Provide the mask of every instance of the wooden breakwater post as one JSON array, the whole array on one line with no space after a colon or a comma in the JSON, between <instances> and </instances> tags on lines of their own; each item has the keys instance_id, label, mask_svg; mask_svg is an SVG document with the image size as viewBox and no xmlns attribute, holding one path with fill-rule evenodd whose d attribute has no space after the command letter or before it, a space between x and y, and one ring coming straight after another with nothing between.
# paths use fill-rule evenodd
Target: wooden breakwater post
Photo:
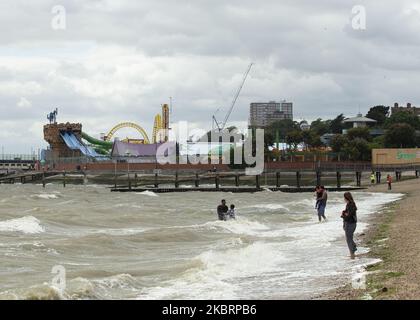
<instances>
[{"instance_id":1,"label":"wooden breakwater post","mask_svg":"<svg viewBox=\"0 0 420 320\"><path fill-rule=\"evenodd\" d=\"M276 187L279 188L280 186L280 172L276 172Z\"/></svg>"},{"instance_id":2,"label":"wooden breakwater post","mask_svg":"<svg viewBox=\"0 0 420 320\"><path fill-rule=\"evenodd\" d=\"M381 177L382 175L380 171L377 171L376 174L376 183L379 184L381 183Z\"/></svg>"},{"instance_id":3,"label":"wooden breakwater post","mask_svg":"<svg viewBox=\"0 0 420 320\"><path fill-rule=\"evenodd\" d=\"M137 188L138 184L138 176L136 172L134 175L134 187Z\"/></svg>"},{"instance_id":4,"label":"wooden breakwater post","mask_svg":"<svg viewBox=\"0 0 420 320\"><path fill-rule=\"evenodd\" d=\"M195 187L198 188L200 184L199 174L197 172L195 175Z\"/></svg>"},{"instance_id":5,"label":"wooden breakwater post","mask_svg":"<svg viewBox=\"0 0 420 320\"><path fill-rule=\"evenodd\" d=\"M235 186L238 187L239 187L239 174L236 174L235 177Z\"/></svg>"},{"instance_id":6,"label":"wooden breakwater post","mask_svg":"<svg viewBox=\"0 0 420 320\"><path fill-rule=\"evenodd\" d=\"M130 175L129 171L127 175L128 183L128 189L131 190L132 189Z\"/></svg>"},{"instance_id":7,"label":"wooden breakwater post","mask_svg":"<svg viewBox=\"0 0 420 320\"><path fill-rule=\"evenodd\" d=\"M297 188L301 188L301 173L302 172L298 171L296 173L296 184Z\"/></svg>"},{"instance_id":8,"label":"wooden breakwater post","mask_svg":"<svg viewBox=\"0 0 420 320\"><path fill-rule=\"evenodd\" d=\"M63 186L65 189L66 185L66 172L64 169L63 174Z\"/></svg>"},{"instance_id":9,"label":"wooden breakwater post","mask_svg":"<svg viewBox=\"0 0 420 320\"><path fill-rule=\"evenodd\" d=\"M45 181L45 173L43 170L42 177L42 183L44 189L46 184Z\"/></svg>"},{"instance_id":10,"label":"wooden breakwater post","mask_svg":"<svg viewBox=\"0 0 420 320\"><path fill-rule=\"evenodd\" d=\"M260 175L256 175L255 178L256 184L256 188L259 189L260 189Z\"/></svg>"},{"instance_id":11,"label":"wooden breakwater post","mask_svg":"<svg viewBox=\"0 0 420 320\"><path fill-rule=\"evenodd\" d=\"M86 185L87 185L88 180L87 179L87 175L85 170L83 173L83 184Z\"/></svg>"},{"instance_id":12,"label":"wooden breakwater post","mask_svg":"<svg viewBox=\"0 0 420 320\"><path fill-rule=\"evenodd\" d=\"M26 178L27 177L23 176L21 178L21 184L25 184L26 182Z\"/></svg>"},{"instance_id":13,"label":"wooden breakwater post","mask_svg":"<svg viewBox=\"0 0 420 320\"><path fill-rule=\"evenodd\" d=\"M419 178L419 171L417 170L415 170L415 177L418 178Z\"/></svg>"},{"instance_id":14,"label":"wooden breakwater post","mask_svg":"<svg viewBox=\"0 0 420 320\"><path fill-rule=\"evenodd\" d=\"M159 187L158 177L158 173L156 172L154 176L154 187L157 188Z\"/></svg>"},{"instance_id":15,"label":"wooden breakwater post","mask_svg":"<svg viewBox=\"0 0 420 320\"><path fill-rule=\"evenodd\" d=\"M178 171L176 171L175 176L175 188L179 188L179 182Z\"/></svg>"},{"instance_id":16,"label":"wooden breakwater post","mask_svg":"<svg viewBox=\"0 0 420 320\"><path fill-rule=\"evenodd\" d=\"M341 188L341 172L337 171L336 174L337 184L337 188Z\"/></svg>"},{"instance_id":17,"label":"wooden breakwater post","mask_svg":"<svg viewBox=\"0 0 420 320\"><path fill-rule=\"evenodd\" d=\"M356 171L356 184L358 188L359 186L360 188L361 184L362 173L358 171Z\"/></svg>"},{"instance_id":18,"label":"wooden breakwater post","mask_svg":"<svg viewBox=\"0 0 420 320\"><path fill-rule=\"evenodd\" d=\"M320 170L317 170L316 173L316 183L318 186L322 185L321 178L322 174Z\"/></svg>"},{"instance_id":19,"label":"wooden breakwater post","mask_svg":"<svg viewBox=\"0 0 420 320\"><path fill-rule=\"evenodd\" d=\"M215 179L215 187L217 190L220 189L220 178L218 174L216 174Z\"/></svg>"}]
</instances>

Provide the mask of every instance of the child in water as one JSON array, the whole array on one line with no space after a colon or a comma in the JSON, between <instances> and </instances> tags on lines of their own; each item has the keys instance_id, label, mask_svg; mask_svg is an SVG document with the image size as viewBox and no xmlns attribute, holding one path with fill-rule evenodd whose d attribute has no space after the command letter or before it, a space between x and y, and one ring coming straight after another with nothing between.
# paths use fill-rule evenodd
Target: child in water
<instances>
[{"instance_id":1,"label":"child in water","mask_svg":"<svg viewBox=\"0 0 420 320\"><path fill-rule=\"evenodd\" d=\"M226 216L230 219L236 219L235 214L235 206L236 205L232 204L231 203L230 208L227 213Z\"/></svg>"}]
</instances>

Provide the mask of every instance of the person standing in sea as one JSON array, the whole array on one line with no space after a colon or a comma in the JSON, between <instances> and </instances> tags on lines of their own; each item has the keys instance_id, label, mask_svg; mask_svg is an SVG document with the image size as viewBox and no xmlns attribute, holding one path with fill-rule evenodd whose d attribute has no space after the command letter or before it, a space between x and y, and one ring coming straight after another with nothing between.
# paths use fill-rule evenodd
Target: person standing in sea
<instances>
[{"instance_id":1,"label":"person standing in sea","mask_svg":"<svg viewBox=\"0 0 420 320\"><path fill-rule=\"evenodd\" d=\"M325 211L327 203L328 197L327 191L326 191L324 186L319 186L321 187L317 188L316 194L317 196L316 203L316 207L318 215L319 222L321 222L323 217L324 221L326 221Z\"/></svg>"},{"instance_id":2,"label":"person standing in sea","mask_svg":"<svg viewBox=\"0 0 420 320\"><path fill-rule=\"evenodd\" d=\"M217 208L217 212L219 220L226 221L226 215L228 211L228 208L226 204L226 200L222 198L221 203Z\"/></svg>"},{"instance_id":3,"label":"person standing in sea","mask_svg":"<svg viewBox=\"0 0 420 320\"><path fill-rule=\"evenodd\" d=\"M354 235L357 225L357 207L352 195L349 191L344 193L344 198L346 202L346 208L342 213L341 218L343 218L343 228L345 232L346 240L350 253L350 258L355 260L355 254L357 247L353 239Z\"/></svg>"}]
</instances>

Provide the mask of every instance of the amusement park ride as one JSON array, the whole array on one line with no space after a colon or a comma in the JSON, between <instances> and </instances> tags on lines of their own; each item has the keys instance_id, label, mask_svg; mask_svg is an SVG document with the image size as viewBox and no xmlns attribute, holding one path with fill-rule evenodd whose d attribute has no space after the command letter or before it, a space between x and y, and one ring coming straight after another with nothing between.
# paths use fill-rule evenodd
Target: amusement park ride
<instances>
[{"instance_id":1,"label":"amusement park ride","mask_svg":"<svg viewBox=\"0 0 420 320\"><path fill-rule=\"evenodd\" d=\"M117 131L124 128L130 128L134 129L141 135L142 139L137 139L127 138L121 141L130 144L155 144L167 142L169 138L169 108L168 104L162 104L162 113L155 116L154 124L151 141L145 130L137 124L132 122L126 122L120 123L115 126L101 139L93 138L82 130L82 124L65 123L57 124L56 117L58 113L58 108L46 116L50 123L44 126L44 138L50 145L51 157L72 157L84 155L94 157L98 157L110 154L114 144L112 139Z\"/></svg>"},{"instance_id":2,"label":"amusement park ride","mask_svg":"<svg viewBox=\"0 0 420 320\"><path fill-rule=\"evenodd\" d=\"M80 157L82 155L95 158L108 157L109 155L133 154L130 150L144 150L137 153L139 155L145 155L151 146L140 146L141 144L146 145L155 145L169 141L170 119L170 110L168 104L163 104L161 113L157 114L154 119L154 123L152 135L152 139L150 139L145 130L137 124L132 122L123 122L116 125L105 135L100 139L94 138L82 130L82 124L78 123L57 123L56 119L58 112L57 108L46 116L50 123L44 126L44 139L49 143L50 147L48 154L51 159L62 158ZM234 96L233 100L223 121L219 122L213 114L213 131L216 130L220 131L224 130L253 64L252 62L248 67L238 88ZM127 138L121 141L113 139L116 132L124 128L129 128L134 129L141 135L141 139ZM122 152L123 149L128 152Z\"/></svg>"}]
</instances>

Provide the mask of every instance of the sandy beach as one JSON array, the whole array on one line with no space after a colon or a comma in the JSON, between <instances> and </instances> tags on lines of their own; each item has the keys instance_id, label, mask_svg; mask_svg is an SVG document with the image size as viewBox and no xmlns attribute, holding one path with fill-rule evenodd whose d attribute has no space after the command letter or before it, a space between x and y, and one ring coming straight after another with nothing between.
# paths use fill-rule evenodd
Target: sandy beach
<instances>
[{"instance_id":1,"label":"sandy beach","mask_svg":"<svg viewBox=\"0 0 420 320\"><path fill-rule=\"evenodd\" d=\"M372 218L368 232L359 235L358 242L370 248L369 256L383 260L376 265L367 267L366 289L355 289L349 284L326 294L322 299L336 299L340 300L359 299L390 299L403 300L420 299L420 179L410 179L393 184L391 192L385 184L370 186L366 191L371 192L385 192L402 193L406 195L403 199L388 206Z\"/></svg>"}]
</instances>

